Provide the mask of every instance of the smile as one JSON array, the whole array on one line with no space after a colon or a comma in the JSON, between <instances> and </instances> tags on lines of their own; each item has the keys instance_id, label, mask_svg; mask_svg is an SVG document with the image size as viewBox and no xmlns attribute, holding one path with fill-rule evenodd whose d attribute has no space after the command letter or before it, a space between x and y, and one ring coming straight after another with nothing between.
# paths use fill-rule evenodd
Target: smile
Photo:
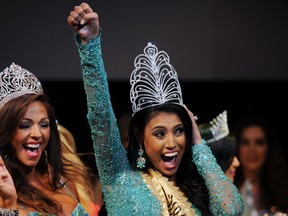
<instances>
[{"instance_id":1,"label":"smile","mask_svg":"<svg viewBox=\"0 0 288 216\"><path fill-rule=\"evenodd\" d=\"M39 154L39 147L42 146L38 143L39 144L24 144L23 147L27 156L30 157L37 157Z\"/></svg>"},{"instance_id":2,"label":"smile","mask_svg":"<svg viewBox=\"0 0 288 216\"><path fill-rule=\"evenodd\" d=\"M162 161L163 161L165 166L167 169L171 169L175 168L178 154L178 152L172 152L170 153L162 154L161 157Z\"/></svg>"}]
</instances>

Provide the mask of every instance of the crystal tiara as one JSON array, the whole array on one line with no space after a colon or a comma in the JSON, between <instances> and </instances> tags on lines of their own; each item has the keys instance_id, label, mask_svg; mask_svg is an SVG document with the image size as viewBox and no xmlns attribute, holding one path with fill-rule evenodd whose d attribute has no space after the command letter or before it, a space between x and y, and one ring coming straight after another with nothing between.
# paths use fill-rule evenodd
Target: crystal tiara
<instances>
[{"instance_id":1,"label":"crystal tiara","mask_svg":"<svg viewBox=\"0 0 288 216\"><path fill-rule=\"evenodd\" d=\"M0 73L0 110L5 104L13 99L26 94L42 94L43 90L40 81L31 73L25 69L13 63L12 63L8 69L8 67L1 72Z\"/></svg>"},{"instance_id":2,"label":"crystal tiara","mask_svg":"<svg viewBox=\"0 0 288 216\"><path fill-rule=\"evenodd\" d=\"M199 126L200 132L203 139L205 139L206 143L211 143L215 141L217 141L229 135L229 130L227 116L227 111L225 110L221 113L215 118L207 124L208 123L200 125Z\"/></svg>"},{"instance_id":3,"label":"crystal tiara","mask_svg":"<svg viewBox=\"0 0 288 216\"><path fill-rule=\"evenodd\" d=\"M131 88L130 91L130 99L132 104L132 108L133 114L145 108L154 106L169 102L178 104L183 105L181 87L179 82L177 73L174 68L170 63L170 59L167 53L163 51L158 52L158 48L156 46L149 42L144 49L144 54L140 54L135 58L134 63L135 68L131 74L130 79Z\"/></svg>"}]
</instances>

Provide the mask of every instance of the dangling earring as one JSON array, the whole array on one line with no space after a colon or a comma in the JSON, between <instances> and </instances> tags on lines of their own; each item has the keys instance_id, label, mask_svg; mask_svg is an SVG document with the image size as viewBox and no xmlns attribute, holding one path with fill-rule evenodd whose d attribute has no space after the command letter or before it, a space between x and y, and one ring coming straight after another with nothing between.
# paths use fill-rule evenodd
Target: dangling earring
<instances>
[{"instance_id":1,"label":"dangling earring","mask_svg":"<svg viewBox=\"0 0 288 216\"><path fill-rule=\"evenodd\" d=\"M142 148L142 146L140 143L140 149L139 147L138 154L139 156L137 160L136 159L137 165L137 167L141 169L144 167L145 167L146 159L143 157L144 151Z\"/></svg>"},{"instance_id":2,"label":"dangling earring","mask_svg":"<svg viewBox=\"0 0 288 216\"><path fill-rule=\"evenodd\" d=\"M45 160L47 167L48 165L48 155L46 149L44 151L45 156Z\"/></svg>"}]
</instances>

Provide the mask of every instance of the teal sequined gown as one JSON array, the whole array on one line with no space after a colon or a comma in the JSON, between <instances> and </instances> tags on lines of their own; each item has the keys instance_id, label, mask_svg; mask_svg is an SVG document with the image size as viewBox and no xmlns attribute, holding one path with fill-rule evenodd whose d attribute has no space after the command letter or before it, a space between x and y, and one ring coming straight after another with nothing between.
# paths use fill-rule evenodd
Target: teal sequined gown
<instances>
[{"instance_id":1,"label":"teal sequined gown","mask_svg":"<svg viewBox=\"0 0 288 216\"><path fill-rule=\"evenodd\" d=\"M73 211L70 215L71 216L89 216L89 215L83 207L78 201L76 197L73 194L66 186L65 184L64 187L66 190L73 198L78 204L77 205ZM26 208L23 206L21 206L27 213L28 216L44 216L42 215L49 216L55 216L57 215L53 214L48 213L42 214L38 212L31 212Z\"/></svg>"},{"instance_id":2,"label":"teal sequined gown","mask_svg":"<svg viewBox=\"0 0 288 216\"><path fill-rule=\"evenodd\" d=\"M114 112L111 104L107 78L102 57L101 46L101 35L92 40L87 44L81 44L80 39L77 35L75 40L79 52L83 76L84 87L87 97L87 103L88 111L87 118L90 126L97 165L107 210L109 215L129 216L134 215L140 216L144 215L151 216L158 216L162 214L161 204L144 182L142 176L138 171L134 171L130 168L125 149L121 143L120 136ZM193 155L193 160L204 179L209 190L210 196L210 208L214 215L241 215L243 211L243 205L241 197L237 189L221 170L217 163L208 146L203 142L192 147ZM194 206L190 207L195 209L197 214L201 216L201 212Z\"/></svg>"}]
</instances>

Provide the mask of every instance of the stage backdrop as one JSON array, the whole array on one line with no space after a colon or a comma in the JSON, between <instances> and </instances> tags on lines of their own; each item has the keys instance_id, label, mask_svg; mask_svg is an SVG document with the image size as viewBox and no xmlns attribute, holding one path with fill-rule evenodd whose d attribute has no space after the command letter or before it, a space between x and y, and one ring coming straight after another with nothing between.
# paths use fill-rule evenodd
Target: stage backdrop
<instances>
[{"instance_id":1,"label":"stage backdrop","mask_svg":"<svg viewBox=\"0 0 288 216\"><path fill-rule=\"evenodd\" d=\"M228 123L231 131L237 123L244 118L252 116L257 116L267 121L274 130L286 155L288 154L287 136L288 126L288 119L287 114L288 106L286 101L288 89L287 82L282 82L262 81L258 82L254 81L248 82L237 81L221 82L215 81L211 82L205 81L200 82L181 82L184 102L198 117L197 123L200 124L209 121L223 111L227 109L228 115ZM81 81L56 81L43 82L43 86L50 98L51 102L54 106L57 117L60 123L65 126L74 134L79 152L92 152L93 150L89 125L86 117L87 111L85 92ZM113 107L117 118L127 112L131 112L131 103L129 97L130 86L129 82L110 81L109 84L110 93ZM92 167L95 164L94 157L84 157Z\"/></svg>"},{"instance_id":2,"label":"stage backdrop","mask_svg":"<svg viewBox=\"0 0 288 216\"><path fill-rule=\"evenodd\" d=\"M99 14L103 39L103 52L109 79L127 81L132 70L135 56L141 53L148 42L154 43L159 49L167 51L171 58L171 62L179 74L180 79L187 81L218 80L288 80L287 52L288 48L288 0L245 0L237 1L221 0L217 1L213 0L147 0L143 1L135 0L86 0ZM32 0L26 1L10 0L1 2L0 24L1 30L0 69L2 70L12 62L19 64L35 73L42 80L80 80L81 76L77 51L74 44L73 31L67 24L67 16L74 6L80 4L80 0L52 0L46 1Z\"/></svg>"}]
</instances>

